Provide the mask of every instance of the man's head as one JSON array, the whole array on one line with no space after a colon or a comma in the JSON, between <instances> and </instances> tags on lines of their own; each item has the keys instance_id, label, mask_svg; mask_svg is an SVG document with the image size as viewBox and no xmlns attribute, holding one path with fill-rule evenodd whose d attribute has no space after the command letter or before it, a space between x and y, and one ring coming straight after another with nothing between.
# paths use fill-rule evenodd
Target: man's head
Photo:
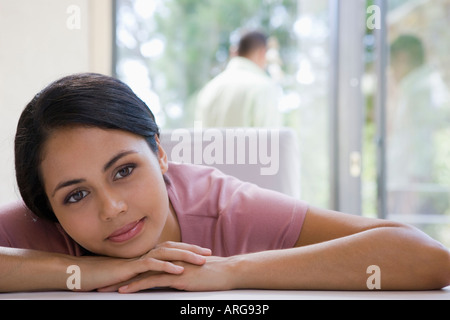
<instances>
[{"instance_id":1,"label":"man's head","mask_svg":"<svg viewBox=\"0 0 450 320\"><path fill-rule=\"evenodd\" d=\"M253 31L243 35L239 42L237 51L237 55L243 57L247 58L251 60L257 64L262 68L264 68L266 64L267 39L267 36L261 32L257 31Z\"/></svg>"}]
</instances>

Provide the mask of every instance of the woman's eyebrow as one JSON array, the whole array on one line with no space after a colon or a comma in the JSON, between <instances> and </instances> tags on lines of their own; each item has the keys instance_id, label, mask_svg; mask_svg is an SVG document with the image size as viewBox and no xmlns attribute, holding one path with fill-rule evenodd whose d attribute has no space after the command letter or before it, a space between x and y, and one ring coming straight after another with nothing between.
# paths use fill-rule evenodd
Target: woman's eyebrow
<instances>
[{"instance_id":1,"label":"woman's eyebrow","mask_svg":"<svg viewBox=\"0 0 450 320\"><path fill-rule=\"evenodd\" d=\"M52 197L54 197L54 196L58 190L69 186L81 183L87 181L84 179L72 179L74 180L70 180L62 182L61 182L57 185L52 194Z\"/></svg>"},{"instance_id":2,"label":"woman's eyebrow","mask_svg":"<svg viewBox=\"0 0 450 320\"><path fill-rule=\"evenodd\" d=\"M105 164L103 168L103 172L105 172L119 160L123 157L128 156L126 155L137 153L137 151L130 150L128 151L124 151L120 152L112 158Z\"/></svg>"},{"instance_id":3,"label":"woman's eyebrow","mask_svg":"<svg viewBox=\"0 0 450 320\"><path fill-rule=\"evenodd\" d=\"M130 151L124 151L120 152L112 158L105 164L103 168L103 172L105 172L119 160L124 157L130 154L138 153L139 152L132 150L128 150ZM86 182L86 179L71 179L73 180L64 181L59 183L55 188L52 194L52 198L54 196L58 190L66 187L84 182Z\"/></svg>"}]
</instances>

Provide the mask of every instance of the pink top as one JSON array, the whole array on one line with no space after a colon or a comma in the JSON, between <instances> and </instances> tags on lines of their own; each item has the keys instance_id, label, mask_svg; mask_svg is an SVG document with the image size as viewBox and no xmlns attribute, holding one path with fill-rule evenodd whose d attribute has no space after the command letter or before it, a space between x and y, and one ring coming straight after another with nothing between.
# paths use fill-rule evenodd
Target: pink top
<instances>
[{"instance_id":1,"label":"pink top","mask_svg":"<svg viewBox=\"0 0 450 320\"><path fill-rule=\"evenodd\" d=\"M240 181L213 168L195 165L170 163L166 176L168 195L177 215L181 230L182 241L212 249L213 255L220 256L228 256L265 250L289 248L293 247L300 233L308 207L306 203L273 191L260 188L253 184ZM0 209L0 246L31 249L69 254L79 256L87 252L67 235L59 224L37 218L18 201Z\"/></svg>"}]
</instances>

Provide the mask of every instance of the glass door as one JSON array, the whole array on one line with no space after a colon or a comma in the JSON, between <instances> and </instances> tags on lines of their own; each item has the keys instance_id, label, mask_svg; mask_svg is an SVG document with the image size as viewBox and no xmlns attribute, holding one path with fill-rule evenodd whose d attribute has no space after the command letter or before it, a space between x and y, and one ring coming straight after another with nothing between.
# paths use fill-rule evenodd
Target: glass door
<instances>
[{"instance_id":1,"label":"glass door","mask_svg":"<svg viewBox=\"0 0 450 320\"><path fill-rule=\"evenodd\" d=\"M381 21L377 28L367 30L367 86L366 93L368 114L365 126L365 146L364 151L367 159L375 159L373 155L378 154L378 176L375 163L366 162L368 170L364 175L365 207L369 212L377 208L379 216L415 225L450 247L450 60L450 31L447 26L450 18L450 0L431 1L423 0L388 0L386 1L368 1L367 5L379 11ZM378 208L375 204L376 191L378 190Z\"/></svg>"}]
</instances>

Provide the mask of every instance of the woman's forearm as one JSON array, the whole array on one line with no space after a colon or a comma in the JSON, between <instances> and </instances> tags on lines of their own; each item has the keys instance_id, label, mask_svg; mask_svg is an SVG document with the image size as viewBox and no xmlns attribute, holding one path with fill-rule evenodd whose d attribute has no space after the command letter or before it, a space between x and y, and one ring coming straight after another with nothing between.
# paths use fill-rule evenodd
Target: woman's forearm
<instances>
[{"instance_id":1,"label":"woman's forearm","mask_svg":"<svg viewBox=\"0 0 450 320\"><path fill-rule=\"evenodd\" d=\"M170 242L163 242L141 257L130 259L124 259L101 256L89 256L77 257L61 254L29 250L0 247L0 292L33 291L66 290L88 291L118 285L144 273L150 274L159 273L176 275L183 272L184 268L169 261L183 261L188 264L197 266L203 265L210 254L210 250L187 244Z\"/></svg>"},{"instance_id":2,"label":"woman's forearm","mask_svg":"<svg viewBox=\"0 0 450 320\"><path fill-rule=\"evenodd\" d=\"M383 290L415 290L438 289L450 284L450 254L445 248L424 234L410 227L389 226L379 227L331 240L289 249L266 251L229 257L209 257L204 265L200 266L182 262L176 263L184 267L184 272L174 276L166 273L141 275L131 280L125 285L120 284L105 288L105 292L118 290L123 293L129 293L156 287L171 287L179 290L198 291L241 289L318 290L362 290L373 289L371 277L375 276L375 288ZM376 266L377 275L373 275L370 266Z\"/></svg>"},{"instance_id":3,"label":"woman's forearm","mask_svg":"<svg viewBox=\"0 0 450 320\"><path fill-rule=\"evenodd\" d=\"M450 255L448 251L436 242L415 229L407 227L381 227L325 242L291 249L270 251L233 257L234 273L233 281L236 288L347 290L362 290L373 289L368 287L368 280L378 272L374 281L380 281L379 286L380 290L414 290L437 289L450 284ZM377 270L367 268L374 265L378 266Z\"/></svg>"},{"instance_id":4,"label":"woman's forearm","mask_svg":"<svg viewBox=\"0 0 450 320\"><path fill-rule=\"evenodd\" d=\"M75 263L76 258L60 254L30 250L0 247L0 292L33 291L56 290L68 290L66 283L70 274L67 273L67 268Z\"/></svg>"}]
</instances>

